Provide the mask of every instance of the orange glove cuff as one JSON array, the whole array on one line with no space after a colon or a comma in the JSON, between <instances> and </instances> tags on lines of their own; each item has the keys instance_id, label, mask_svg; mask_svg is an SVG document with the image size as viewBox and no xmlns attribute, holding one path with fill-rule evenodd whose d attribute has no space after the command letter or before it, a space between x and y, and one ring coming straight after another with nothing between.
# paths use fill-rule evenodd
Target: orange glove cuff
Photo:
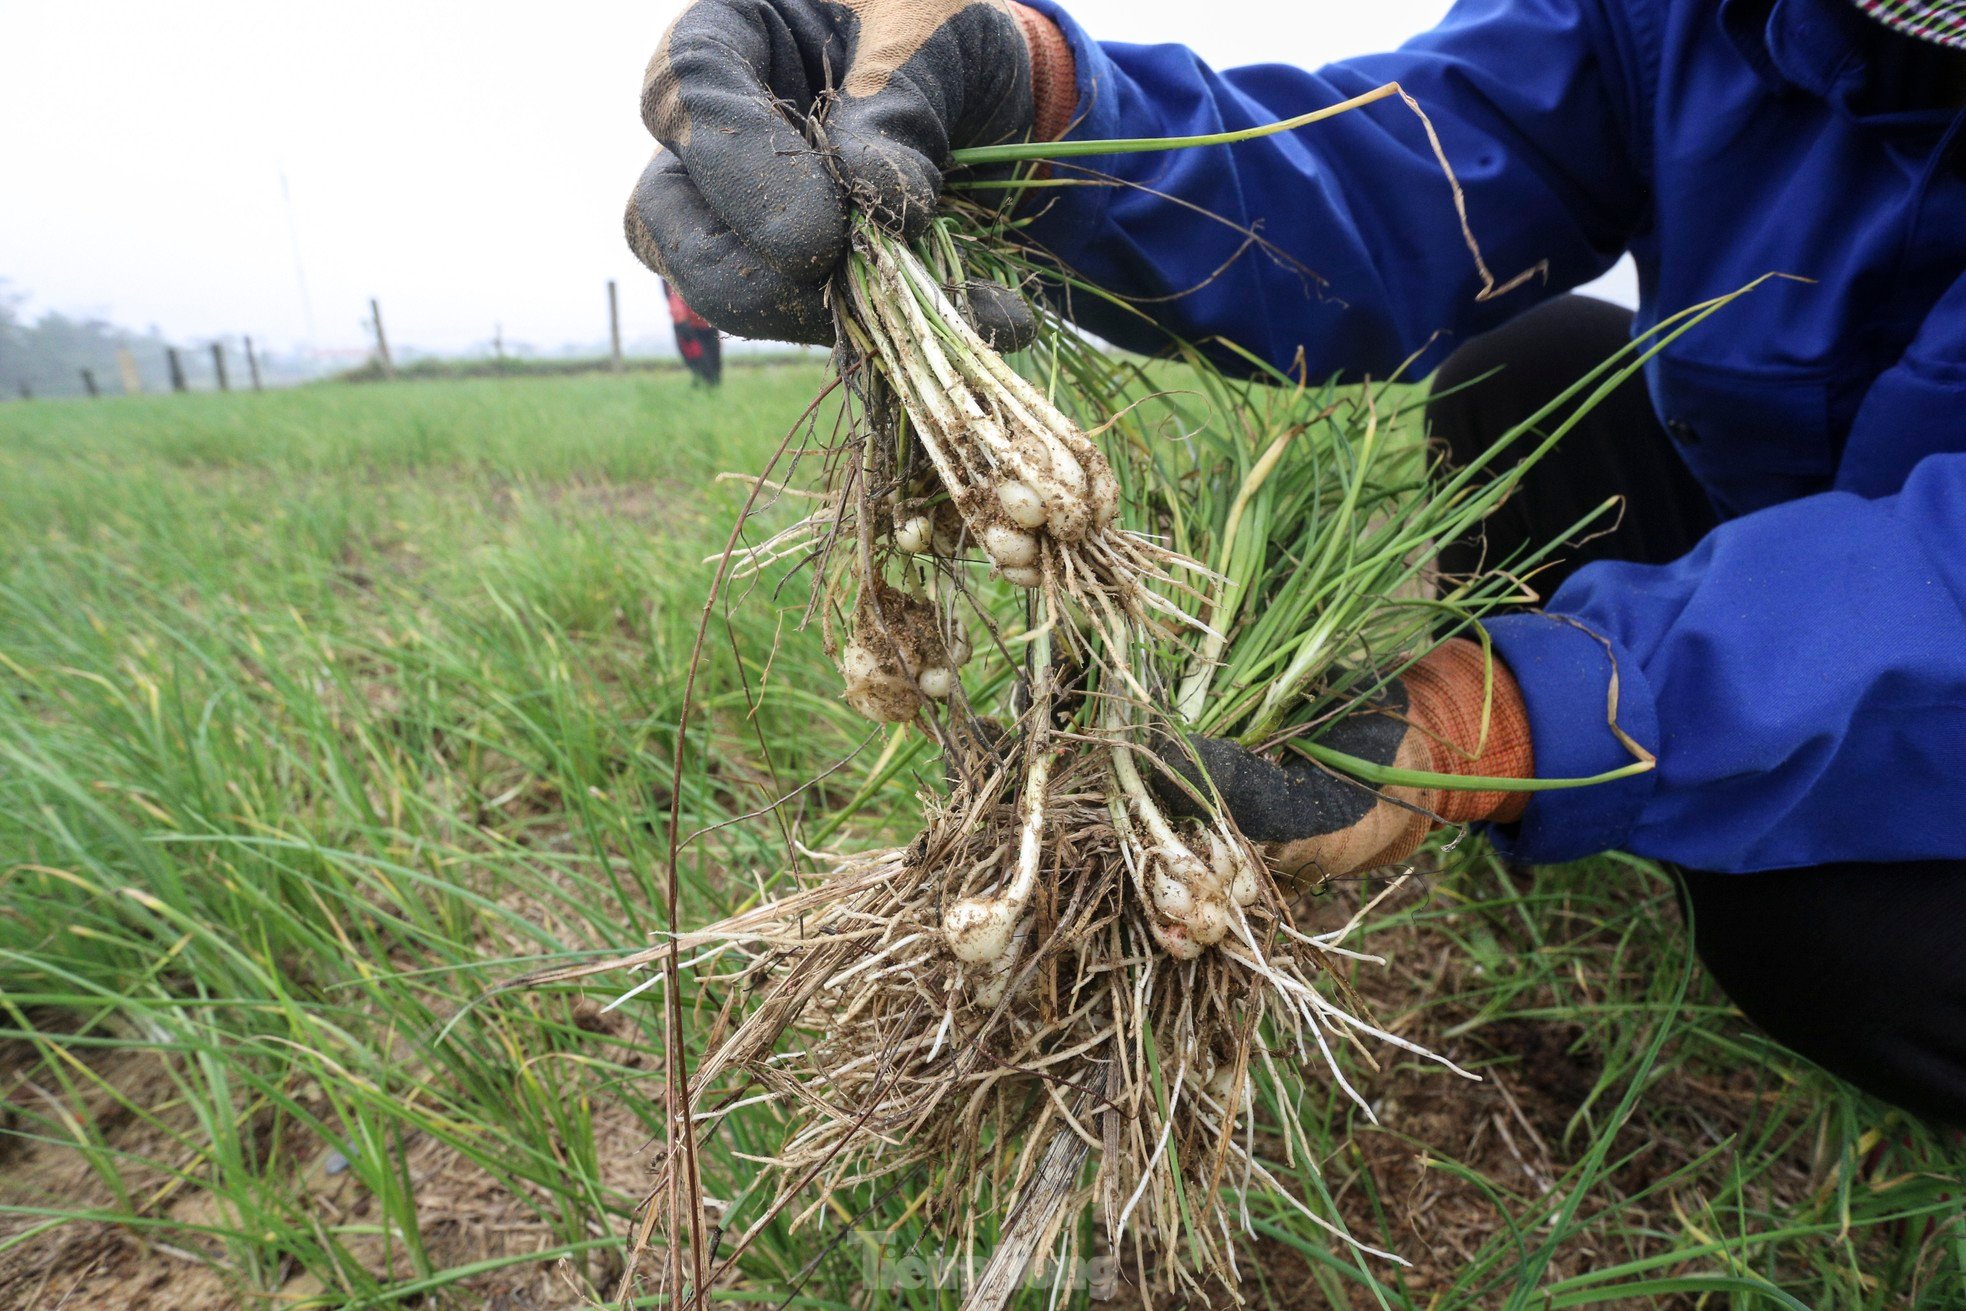
<instances>
[{"instance_id":1,"label":"orange glove cuff","mask_svg":"<svg viewBox=\"0 0 1966 1311\"><path fill-rule=\"evenodd\" d=\"M1054 141L1062 138L1070 123L1077 99L1075 64L1068 41L1057 25L1037 11L1017 3L1008 6L1021 27L1030 56L1034 114L1033 139L1037 141Z\"/></svg>"},{"instance_id":2,"label":"orange glove cuff","mask_svg":"<svg viewBox=\"0 0 1966 1311\"><path fill-rule=\"evenodd\" d=\"M1476 641L1454 638L1424 657L1402 676L1409 698L1408 717L1430 748L1433 772L1504 778L1534 778L1534 759L1526 709L1515 677L1499 659L1491 659ZM1427 808L1449 823L1519 820L1530 797L1529 793L1435 789ZM1492 689L1485 687L1492 669ZM1483 733L1484 705L1487 722Z\"/></svg>"}]
</instances>

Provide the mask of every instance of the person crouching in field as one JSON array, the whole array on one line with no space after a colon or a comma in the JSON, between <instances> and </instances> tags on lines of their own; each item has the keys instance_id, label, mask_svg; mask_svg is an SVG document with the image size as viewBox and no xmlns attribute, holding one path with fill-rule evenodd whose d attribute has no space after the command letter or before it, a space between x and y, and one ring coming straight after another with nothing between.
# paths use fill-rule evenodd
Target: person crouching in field
<instances>
[{"instance_id":1,"label":"person crouching in field","mask_svg":"<svg viewBox=\"0 0 1966 1311\"><path fill-rule=\"evenodd\" d=\"M1678 867L1703 961L1743 1010L1792 1048L1875 1094L1932 1119L1966 1123L1966 212L1966 3L1939 0L1460 0L1440 25L1392 52L1303 71L1275 63L1218 72L1183 47L1098 44L1051 0L695 0L674 23L649 67L642 116L662 147L641 177L626 216L631 244L712 323L744 336L824 343L832 334L822 289L846 248L842 180L904 227L933 211L951 149L1008 139L1179 137L1261 125L1398 81L1436 124L1492 268L1547 267L1546 280L1485 299L1421 124L1395 103L1231 147L1083 159L1084 174L1136 185L1048 188L1026 231L1033 242L1189 341L1235 340L1285 369L1302 353L1312 375L1387 376L1412 354L1436 376L1431 425L1459 457L1473 456L1629 338L1666 315L1777 271L1808 279L1767 284L1663 351L1635 385L1589 415L1487 526L1490 551L1551 539L1612 494L1627 501L1620 525L1569 553L1545 608L1485 625L1501 664L1486 775L1590 777L1631 759L1611 720L1657 757L1657 770L1595 787L1487 797L1468 814L1512 860L1551 863L1619 849ZM1237 822L1287 867L1314 859L1328 874L1400 857L1421 836L1387 806L1331 795L1340 784L1253 759L1215 772ZM1449 652L1404 681L1415 723L1476 714L1482 682ZM1120 345L1154 351L1158 334L1123 311L1088 297L1067 305L1082 326ZM1567 294L1629 252L1640 270L1638 314ZM1315 287L1286 261L1235 257L1248 229L1325 281ZM816 156L800 127L825 89L830 161ZM1480 544L1455 543L1442 567L1472 568Z\"/></svg>"}]
</instances>

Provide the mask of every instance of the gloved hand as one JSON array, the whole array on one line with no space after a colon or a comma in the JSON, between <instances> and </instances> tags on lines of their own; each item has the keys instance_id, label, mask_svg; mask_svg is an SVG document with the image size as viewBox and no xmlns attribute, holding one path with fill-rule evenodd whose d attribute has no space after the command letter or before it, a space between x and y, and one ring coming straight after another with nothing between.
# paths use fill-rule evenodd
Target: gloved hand
<instances>
[{"instance_id":1,"label":"gloved hand","mask_svg":"<svg viewBox=\"0 0 1966 1311\"><path fill-rule=\"evenodd\" d=\"M1237 826L1282 874L1336 876L1398 863L1418 848L1434 824L1519 820L1530 794L1401 787L1376 788L1332 774L1298 755L1277 764L1225 741L1197 738L1191 744ZM1438 773L1500 778L1534 777L1528 721L1520 690L1507 668L1495 660L1486 737L1482 733L1485 653L1476 642L1455 638L1428 655L1389 685L1376 705L1350 714L1317 737L1321 745L1378 764ZM1186 816L1200 813L1194 798L1169 781L1160 787L1169 810ZM1169 761L1179 773L1191 774L1193 766Z\"/></svg>"},{"instance_id":2,"label":"gloved hand","mask_svg":"<svg viewBox=\"0 0 1966 1311\"><path fill-rule=\"evenodd\" d=\"M823 286L846 251L848 188L855 204L911 237L932 216L949 154L954 148L1062 134L1075 97L1070 52L1055 24L1010 0L694 0L672 24L647 68L641 101L642 120L662 146L644 171L625 215L629 243L641 260L676 284L687 302L713 324L739 335L819 343L831 342L834 327L822 299ZM806 138L805 121L830 86L834 95L822 118L826 159Z\"/></svg>"}]
</instances>

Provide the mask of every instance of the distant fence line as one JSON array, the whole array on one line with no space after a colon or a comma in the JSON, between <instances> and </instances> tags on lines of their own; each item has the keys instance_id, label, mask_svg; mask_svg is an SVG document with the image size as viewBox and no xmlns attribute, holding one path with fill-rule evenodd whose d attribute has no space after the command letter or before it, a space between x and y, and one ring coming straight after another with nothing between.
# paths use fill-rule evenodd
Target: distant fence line
<instances>
[{"instance_id":1,"label":"distant fence line","mask_svg":"<svg viewBox=\"0 0 1966 1311\"><path fill-rule=\"evenodd\" d=\"M364 327L371 340L369 359L359 365L297 378L290 369L285 372L290 381L336 380L358 382L447 377L554 376L606 370L617 373L674 371L684 367L681 359L670 355L630 356L623 350L618 283L612 278L606 282L607 353L593 356L518 356L505 353L502 329L495 333L491 358L467 358L430 355L399 362L385 329L379 298L370 297ZM167 391L177 393L203 390L234 391L226 337L205 343L210 365L205 386L195 386L186 346L160 345ZM128 346L118 346L114 354L114 382L126 396L147 392L135 352ZM726 361L739 368L806 357L806 348L789 346L740 351ZM112 394L106 362L75 368L81 397L100 398ZM262 392L267 385L262 356L251 335L239 337L246 370L243 389ZM45 398L24 378L14 388L21 401ZM77 396L73 389L49 390L48 395Z\"/></svg>"}]
</instances>

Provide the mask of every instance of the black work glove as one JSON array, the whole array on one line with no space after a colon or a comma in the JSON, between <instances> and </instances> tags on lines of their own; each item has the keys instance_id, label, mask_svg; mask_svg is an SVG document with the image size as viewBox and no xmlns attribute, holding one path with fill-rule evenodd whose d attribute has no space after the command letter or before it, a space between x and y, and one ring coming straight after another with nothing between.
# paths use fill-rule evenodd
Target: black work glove
<instances>
[{"instance_id":1,"label":"black work glove","mask_svg":"<svg viewBox=\"0 0 1966 1311\"><path fill-rule=\"evenodd\" d=\"M1032 62L1023 31L1007 0L696 0L673 22L647 69L641 103L643 121L662 147L644 171L627 210L629 244L644 262L670 279L690 305L716 326L742 336L827 344L835 334L822 289L847 249L847 200L907 236L916 235L932 215L952 148L1027 138L1033 125ZM829 87L835 92L822 117L824 154L806 138L806 120Z\"/></svg>"},{"instance_id":2,"label":"black work glove","mask_svg":"<svg viewBox=\"0 0 1966 1311\"><path fill-rule=\"evenodd\" d=\"M1159 753L1181 782L1163 775L1157 789L1171 813L1192 817L1203 815L1195 793L1207 793L1195 770L1198 761L1237 826L1282 874L1334 877L1397 863L1412 855L1436 823L1507 822L1519 818L1529 794L1426 787L1373 788L1286 751L1278 763L1224 741L1194 737L1189 752L1176 748ZM1495 778L1529 778L1535 775L1526 709L1513 675L1497 660L1489 675L1488 658L1478 643L1457 638L1441 645L1379 691L1369 703L1326 728L1316 738L1321 745L1374 764L1435 773Z\"/></svg>"}]
</instances>

